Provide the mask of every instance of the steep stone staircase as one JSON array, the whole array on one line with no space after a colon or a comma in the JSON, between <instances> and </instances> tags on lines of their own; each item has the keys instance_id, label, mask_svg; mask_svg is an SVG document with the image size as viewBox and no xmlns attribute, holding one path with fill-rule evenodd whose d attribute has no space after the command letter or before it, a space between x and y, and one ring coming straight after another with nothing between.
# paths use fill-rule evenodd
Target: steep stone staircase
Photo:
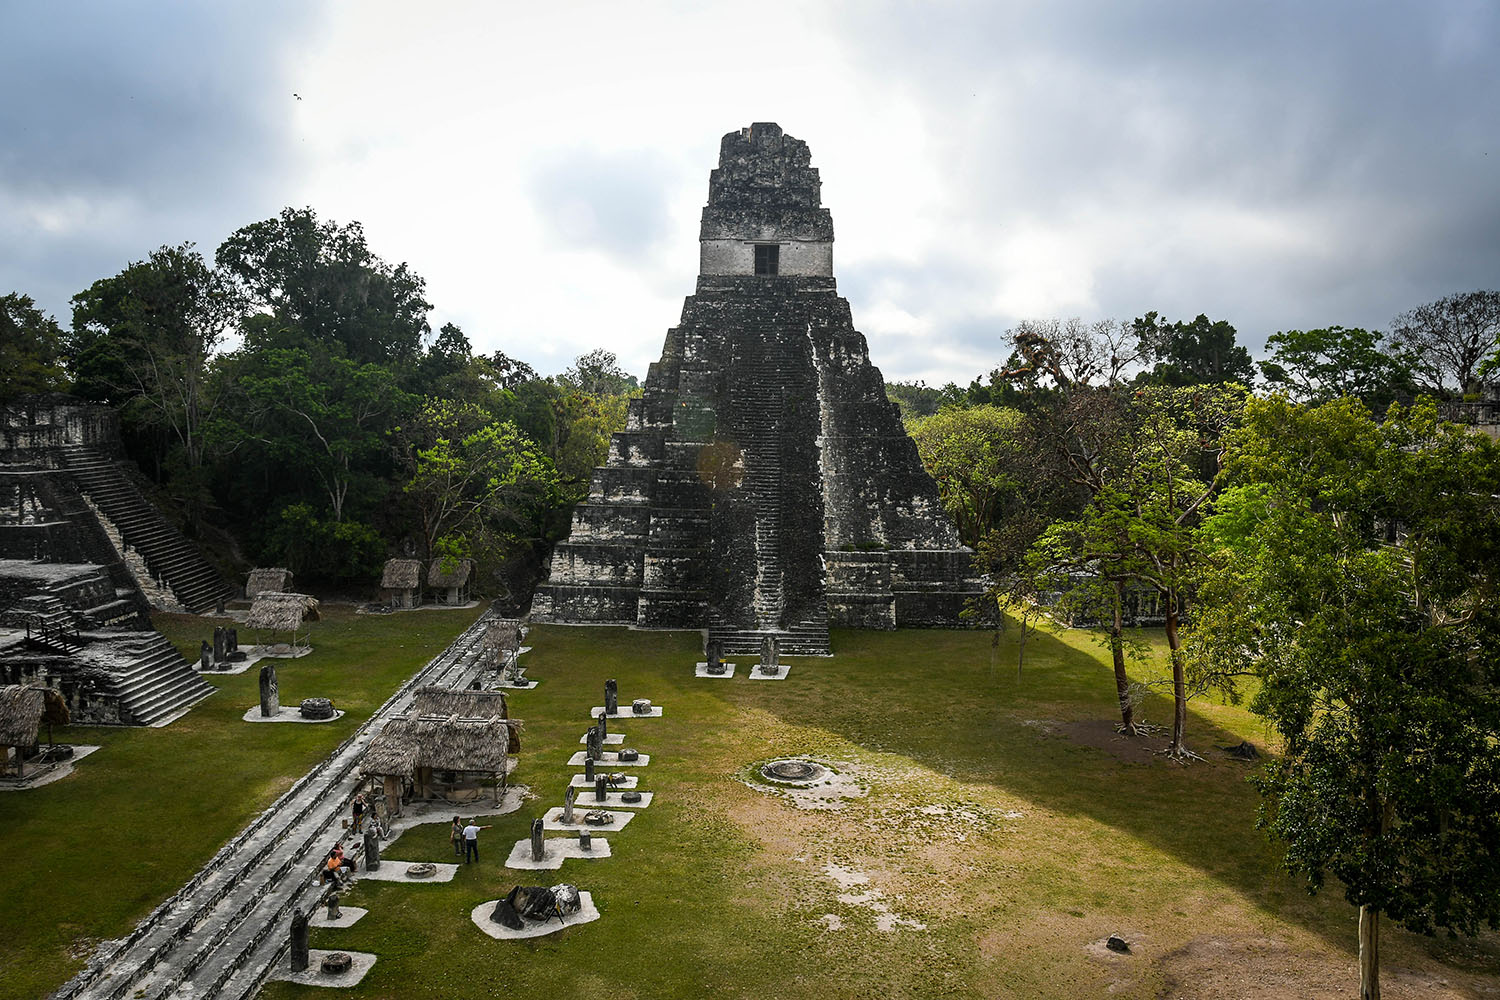
<instances>
[{"instance_id":1,"label":"steep stone staircase","mask_svg":"<svg viewBox=\"0 0 1500 1000\"><path fill-rule=\"evenodd\" d=\"M170 717L215 692L216 688L199 675L164 636L155 632L129 633L129 638L115 644L115 649L129 662L111 677L110 692L120 698L121 714L134 724L148 726Z\"/></svg>"},{"instance_id":2,"label":"steep stone staircase","mask_svg":"<svg viewBox=\"0 0 1500 1000\"><path fill-rule=\"evenodd\" d=\"M197 614L212 609L219 600L233 595L233 590L203 558L196 548L165 520L111 460L83 445L66 443L61 449L66 467L80 490L114 525L124 542L142 555L152 576L163 579L180 604L189 612Z\"/></svg>"},{"instance_id":3,"label":"steep stone staircase","mask_svg":"<svg viewBox=\"0 0 1500 1000\"><path fill-rule=\"evenodd\" d=\"M80 637L75 616L57 596L42 594L24 597L11 606L0 619L8 627L25 629L27 645L35 649L65 656L82 645L84 640Z\"/></svg>"}]
</instances>

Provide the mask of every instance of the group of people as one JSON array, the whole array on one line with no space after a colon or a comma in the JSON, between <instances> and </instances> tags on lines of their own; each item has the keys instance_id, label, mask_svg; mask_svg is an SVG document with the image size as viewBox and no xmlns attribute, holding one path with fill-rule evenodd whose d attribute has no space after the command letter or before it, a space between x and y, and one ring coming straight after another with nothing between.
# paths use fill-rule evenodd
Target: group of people
<instances>
[{"instance_id":1,"label":"group of people","mask_svg":"<svg viewBox=\"0 0 1500 1000\"><path fill-rule=\"evenodd\" d=\"M480 830L492 828L488 825L478 826L472 818L466 824L456 814L452 819L450 838L454 849L455 857L462 857L465 863L475 862L479 861L477 840Z\"/></svg>"}]
</instances>

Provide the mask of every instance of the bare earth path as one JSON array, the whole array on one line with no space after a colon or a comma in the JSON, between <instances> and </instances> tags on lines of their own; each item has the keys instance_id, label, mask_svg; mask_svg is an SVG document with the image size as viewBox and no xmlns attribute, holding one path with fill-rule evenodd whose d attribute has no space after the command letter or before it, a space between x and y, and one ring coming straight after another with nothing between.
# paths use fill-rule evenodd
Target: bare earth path
<instances>
[{"instance_id":1,"label":"bare earth path","mask_svg":"<svg viewBox=\"0 0 1500 1000\"><path fill-rule=\"evenodd\" d=\"M234 838L177 893L148 915L127 938L102 945L86 968L53 995L53 1000L162 1000L169 997L241 999L254 995L287 944L287 927L294 907L309 909L318 896L315 869L329 845L346 833L340 826L358 783L358 764L366 746L390 718L406 709L417 686L464 687L479 671L480 642L492 616L488 611L405 683L361 727Z\"/></svg>"}]
</instances>

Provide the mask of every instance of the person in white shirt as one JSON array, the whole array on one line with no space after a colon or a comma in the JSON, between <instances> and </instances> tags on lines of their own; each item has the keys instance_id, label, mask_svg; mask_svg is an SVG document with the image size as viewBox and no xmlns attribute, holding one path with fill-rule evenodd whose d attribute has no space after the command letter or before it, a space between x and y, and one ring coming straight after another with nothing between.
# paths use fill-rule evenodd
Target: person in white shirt
<instances>
[{"instance_id":1,"label":"person in white shirt","mask_svg":"<svg viewBox=\"0 0 1500 1000\"><path fill-rule=\"evenodd\" d=\"M477 839L480 830L492 828L488 825L478 826L472 818L463 830L464 848L464 855L465 863L475 862L479 860L478 854Z\"/></svg>"}]
</instances>

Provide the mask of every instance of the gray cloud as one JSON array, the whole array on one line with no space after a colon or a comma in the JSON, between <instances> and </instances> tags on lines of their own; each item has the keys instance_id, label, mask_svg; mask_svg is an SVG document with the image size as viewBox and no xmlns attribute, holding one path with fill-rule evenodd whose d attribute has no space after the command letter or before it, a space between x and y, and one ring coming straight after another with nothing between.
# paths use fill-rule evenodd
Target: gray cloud
<instances>
[{"instance_id":1,"label":"gray cloud","mask_svg":"<svg viewBox=\"0 0 1500 1000\"><path fill-rule=\"evenodd\" d=\"M669 201L675 187L683 181L666 157L648 151L608 154L577 147L551 157L532 172L529 184L533 207L558 242L574 249L601 249L622 263L639 266L670 231Z\"/></svg>"},{"instance_id":2,"label":"gray cloud","mask_svg":"<svg viewBox=\"0 0 1500 1000\"><path fill-rule=\"evenodd\" d=\"M67 298L94 280L113 273L162 244L198 240L207 253L234 228L277 210L282 180L297 168L284 126L294 107L295 75L285 60L289 40L304 37L316 23L316 7L291 2L164 5L97 2L8 5L3 19L7 58L0 60L0 134L6 135L0 162L0 283L27 292L66 322Z\"/></svg>"}]
</instances>

